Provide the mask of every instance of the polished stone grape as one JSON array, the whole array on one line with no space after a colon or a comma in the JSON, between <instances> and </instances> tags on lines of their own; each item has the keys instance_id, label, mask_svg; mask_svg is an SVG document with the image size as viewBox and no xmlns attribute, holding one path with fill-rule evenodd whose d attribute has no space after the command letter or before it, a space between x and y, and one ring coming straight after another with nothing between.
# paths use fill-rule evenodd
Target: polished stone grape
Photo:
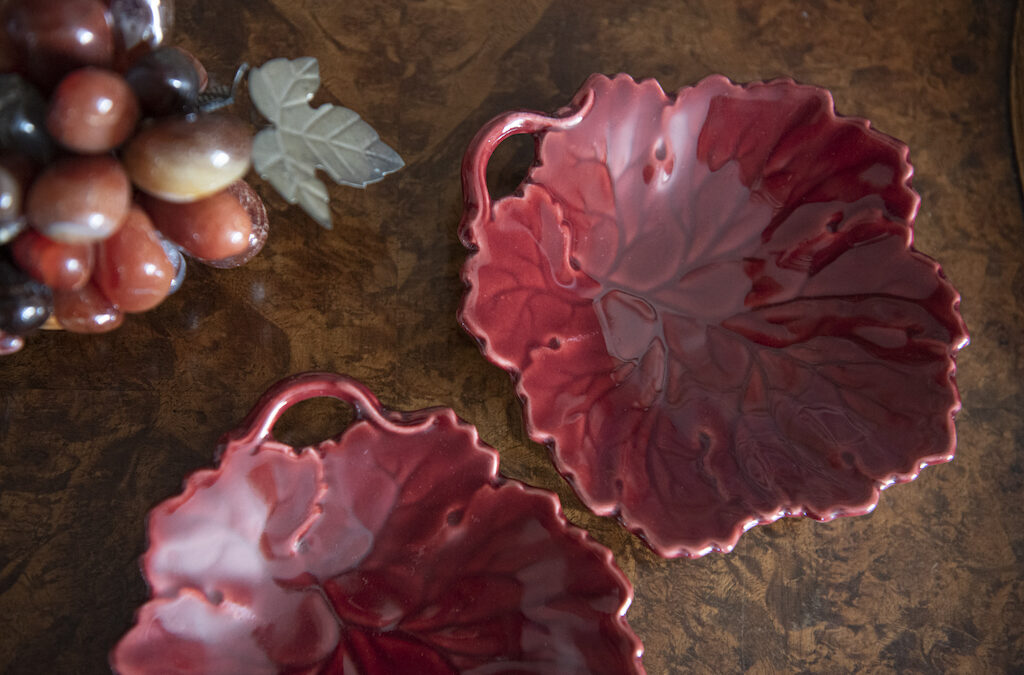
<instances>
[{"instance_id":1,"label":"polished stone grape","mask_svg":"<svg viewBox=\"0 0 1024 675\"><path fill-rule=\"evenodd\" d=\"M24 339L22 336L12 335L0 330L0 356L6 356L20 351L24 346Z\"/></svg>"},{"instance_id":2,"label":"polished stone grape","mask_svg":"<svg viewBox=\"0 0 1024 675\"><path fill-rule=\"evenodd\" d=\"M53 306L53 298L51 288L33 279L19 269L5 254L0 259L0 331L11 335L20 336L28 334L42 325L51 314Z\"/></svg>"},{"instance_id":3,"label":"polished stone grape","mask_svg":"<svg viewBox=\"0 0 1024 675\"><path fill-rule=\"evenodd\" d=\"M12 170L0 163L0 223L16 219L22 217L23 187L19 178Z\"/></svg>"},{"instance_id":4,"label":"polished stone grape","mask_svg":"<svg viewBox=\"0 0 1024 675\"><path fill-rule=\"evenodd\" d=\"M252 187L243 180L238 180L227 188L228 193L235 198L246 212L250 220L251 230L246 249L240 253L223 259L203 259L202 262L212 267L224 269L238 267L250 261L262 250L269 233L269 219L264 202Z\"/></svg>"},{"instance_id":5,"label":"polished stone grape","mask_svg":"<svg viewBox=\"0 0 1024 675\"><path fill-rule=\"evenodd\" d=\"M40 87L48 90L66 73L78 67L89 65L108 67L113 63L114 49L113 34L105 5L99 0L11 0L5 14L4 28L32 80Z\"/></svg>"},{"instance_id":6,"label":"polished stone grape","mask_svg":"<svg viewBox=\"0 0 1024 675\"><path fill-rule=\"evenodd\" d=\"M26 212L30 224L49 238L66 243L85 243L104 239L114 233L121 224L129 209L131 196L130 181L116 158L104 155L66 157L48 166L33 183L28 194Z\"/></svg>"},{"instance_id":7,"label":"polished stone grape","mask_svg":"<svg viewBox=\"0 0 1024 675\"><path fill-rule=\"evenodd\" d=\"M47 109L46 103L37 89L16 73L1 73L0 78L0 152L21 154L41 165L50 161L54 153L54 145L45 128Z\"/></svg>"},{"instance_id":8,"label":"polished stone grape","mask_svg":"<svg viewBox=\"0 0 1024 675\"><path fill-rule=\"evenodd\" d=\"M25 219L23 213L23 188L17 176L5 166L0 163L0 245L8 243L25 228Z\"/></svg>"},{"instance_id":9,"label":"polished stone grape","mask_svg":"<svg viewBox=\"0 0 1024 675\"><path fill-rule=\"evenodd\" d=\"M169 239L182 248L185 253L199 260L220 260L243 254L249 248L252 225L248 212L230 192L224 190L214 195L189 203L175 203L148 196L141 197L141 203L157 228Z\"/></svg>"},{"instance_id":10,"label":"polished stone grape","mask_svg":"<svg viewBox=\"0 0 1024 675\"><path fill-rule=\"evenodd\" d=\"M131 135L139 119L140 113L139 105L134 92L122 76L112 71L93 67L86 67L70 72L58 85L52 94L47 121L47 128L53 138L66 148L82 153L106 152L119 146Z\"/></svg>"},{"instance_id":11,"label":"polished stone grape","mask_svg":"<svg viewBox=\"0 0 1024 675\"><path fill-rule=\"evenodd\" d=\"M59 291L54 294L54 314L60 327L70 332L92 334L108 332L117 328L123 323L124 315L103 293L94 282L90 282L81 289L74 291Z\"/></svg>"},{"instance_id":12,"label":"polished stone grape","mask_svg":"<svg viewBox=\"0 0 1024 675\"><path fill-rule=\"evenodd\" d=\"M164 118L142 128L125 147L123 161L132 182L143 191L165 200L176 202L189 202L217 193L248 172L251 160L252 138L249 126L236 117L216 114Z\"/></svg>"},{"instance_id":13,"label":"polished stone grape","mask_svg":"<svg viewBox=\"0 0 1024 675\"><path fill-rule=\"evenodd\" d=\"M24 200L25 188L31 181L34 174L34 168L31 162L21 155L0 155L0 245L6 244L14 240L27 226L27 220L24 214Z\"/></svg>"},{"instance_id":14,"label":"polished stone grape","mask_svg":"<svg viewBox=\"0 0 1024 675\"><path fill-rule=\"evenodd\" d=\"M195 112L200 88L200 78L192 59L185 51L172 47L162 47L142 56L125 72L125 78L135 93L143 109L148 115L155 116Z\"/></svg>"},{"instance_id":15,"label":"polished stone grape","mask_svg":"<svg viewBox=\"0 0 1024 675\"><path fill-rule=\"evenodd\" d=\"M123 312L142 312L151 309L160 303L169 293L176 271L172 262L167 256L158 234L144 211L137 206L133 206L120 229L97 246L97 260L94 280L107 298Z\"/></svg>"},{"instance_id":16,"label":"polished stone grape","mask_svg":"<svg viewBox=\"0 0 1024 675\"><path fill-rule=\"evenodd\" d=\"M198 90L202 94L207 88L209 79L207 70L196 56L189 51L176 45L171 48L183 53L189 59L198 76L199 83Z\"/></svg>"},{"instance_id":17,"label":"polished stone grape","mask_svg":"<svg viewBox=\"0 0 1024 675\"><path fill-rule=\"evenodd\" d=\"M94 253L92 244L66 244L52 240L30 229L21 234L11 245L11 253L19 268L33 278L56 290L75 290L85 285L89 280L93 270Z\"/></svg>"},{"instance_id":18,"label":"polished stone grape","mask_svg":"<svg viewBox=\"0 0 1024 675\"><path fill-rule=\"evenodd\" d=\"M6 221L0 221L0 245L6 244L12 241L23 232L27 229L27 223L26 218L23 217L12 220Z\"/></svg>"},{"instance_id":19,"label":"polished stone grape","mask_svg":"<svg viewBox=\"0 0 1024 675\"><path fill-rule=\"evenodd\" d=\"M174 0L110 0L109 9L116 46L121 53L130 54L145 48L155 48L166 42L172 30L174 19Z\"/></svg>"}]
</instances>

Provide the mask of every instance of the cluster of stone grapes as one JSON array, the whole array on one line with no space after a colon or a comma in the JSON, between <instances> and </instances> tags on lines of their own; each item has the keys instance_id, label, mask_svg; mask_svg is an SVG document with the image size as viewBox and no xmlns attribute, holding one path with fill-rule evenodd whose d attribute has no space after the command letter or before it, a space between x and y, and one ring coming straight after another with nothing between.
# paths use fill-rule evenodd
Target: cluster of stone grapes
<instances>
[{"instance_id":1,"label":"cluster of stone grapes","mask_svg":"<svg viewBox=\"0 0 1024 675\"><path fill-rule=\"evenodd\" d=\"M0 0L0 355L21 349L25 336L42 327L83 333L106 332L121 325L125 313L149 311L183 283L186 256L217 268L242 265L258 253L267 237L267 213L258 195L242 179L250 167L252 133L247 122L202 105L208 75L193 55L166 42L173 18L173 0Z\"/></svg>"}]
</instances>

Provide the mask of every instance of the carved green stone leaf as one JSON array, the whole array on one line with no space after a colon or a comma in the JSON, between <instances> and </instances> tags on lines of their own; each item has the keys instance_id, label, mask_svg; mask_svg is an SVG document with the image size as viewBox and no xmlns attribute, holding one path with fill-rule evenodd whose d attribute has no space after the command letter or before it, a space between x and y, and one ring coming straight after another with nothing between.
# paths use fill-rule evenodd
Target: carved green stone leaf
<instances>
[{"instance_id":1,"label":"carved green stone leaf","mask_svg":"<svg viewBox=\"0 0 1024 675\"><path fill-rule=\"evenodd\" d=\"M355 112L345 107L327 104L312 109L309 102L320 85L319 66L315 58L303 57L296 59L274 59L251 71L249 77L250 96L256 107L273 125L257 133L254 139L253 154L254 169L290 203L298 204L323 227L330 229L332 225L326 185L315 174L320 168L337 183L362 188L403 167L404 163L400 156L380 139L376 131Z\"/></svg>"}]
</instances>

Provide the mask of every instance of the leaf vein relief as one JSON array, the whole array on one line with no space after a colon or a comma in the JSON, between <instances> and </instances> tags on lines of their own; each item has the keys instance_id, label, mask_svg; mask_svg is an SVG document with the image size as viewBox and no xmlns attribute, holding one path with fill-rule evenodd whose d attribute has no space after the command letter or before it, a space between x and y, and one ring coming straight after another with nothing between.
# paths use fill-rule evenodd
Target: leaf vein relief
<instances>
[{"instance_id":1,"label":"leaf vein relief","mask_svg":"<svg viewBox=\"0 0 1024 675\"><path fill-rule=\"evenodd\" d=\"M278 185L287 181L300 183L299 190L309 197L299 200L297 192L290 190L281 193L289 203L298 204L324 228L332 227L328 191L316 173L316 168L323 169L336 183L363 188L402 168L404 163L398 153L383 143L374 129L350 109L327 103L313 109L308 102L320 86L319 67L315 59L306 57L297 59L274 59L249 72L250 95L258 111L274 125L258 134L274 134L277 143L261 143L253 147L253 162L257 172L279 190ZM293 170L298 176L283 177L280 173Z\"/></svg>"},{"instance_id":2,"label":"leaf vein relief","mask_svg":"<svg viewBox=\"0 0 1024 675\"><path fill-rule=\"evenodd\" d=\"M749 525L803 512L821 518L865 513L874 507L881 486L910 478L921 466L948 460L955 445L951 418L960 403L952 377L954 356L967 340L956 293L934 262L911 248L910 225L919 200L907 181L911 173L904 145L861 122L836 115L826 91L783 80L739 86L718 75L671 95L652 82L595 75L573 100L593 102L577 124L543 131L521 194L502 199L462 237L477 247L462 273L471 289L461 315L491 360L518 375L530 437L549 441L558 470L573 477L581 501L601 513L618 513L659 554L674 558L730 550ZM571 248L550 245L554 226ZM556 339L559 349L533 349Z\"/></svg>"}]
</instances>

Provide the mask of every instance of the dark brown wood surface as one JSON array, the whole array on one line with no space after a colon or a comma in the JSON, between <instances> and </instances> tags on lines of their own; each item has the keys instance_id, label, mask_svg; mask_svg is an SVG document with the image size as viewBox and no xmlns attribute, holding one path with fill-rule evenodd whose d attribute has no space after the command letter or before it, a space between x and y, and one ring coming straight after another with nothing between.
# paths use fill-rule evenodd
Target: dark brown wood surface
<instances>
[{"instance_id":1,"label":"dark brown wood surface","mask_svg":"<svg viewBox=\"0 0 1024 675\"><path fill-rule=\"evenodd\" d=\"M1015 3L1005 0L799 0L586 0L250 0L178 0L178 43L194 51L221 81L240 63L307 55L319 58L324 84L317 100L339 102L360 112L407 161L405 170L364 191L331 187L335 230L325 231L255 178L271 212L272 232L264 253L242 269L223 271L192 266L183 291L108 336L39 333L20 354L0 360L0 673L96 673L107 670L106 656L147 594L136 563L145 546L144 515L156 502L177 493L187 472L210 465L217 438L240 420L264 389L286 375L316 368L344 372L366 382L391 409L451 406L501 452L503 473L558 492L569 518L611 548L637 591L627 618L645 643L648 672L1024 672L1024 332L1024 222L1011 133L1009 79ZM746 533L733 553L694 560L660 560L613 521L589 515L552 467L545 449L526 440L510 377L485 361L454 318L462 289L458 273L466 253L455 237L461 209L460 159L473 133L490 118L513 107L555 111L594 71L656 78L674 90L717 71L740 81L786 76L832 89L840 112L869 118L877 128L909 143L922 203L915 244L938 260L961 293L972 342L960 357L958 379L964 401L956 460L886 492L873 515L826 524L790 519ZM313 442L339 431L346 412L339 406L311 402L289 413L277 430L284 441ZM497 192L512 190L533 155L529 142L510 142L493 158L492 172Z\"/></svg>"}]
</instances>

